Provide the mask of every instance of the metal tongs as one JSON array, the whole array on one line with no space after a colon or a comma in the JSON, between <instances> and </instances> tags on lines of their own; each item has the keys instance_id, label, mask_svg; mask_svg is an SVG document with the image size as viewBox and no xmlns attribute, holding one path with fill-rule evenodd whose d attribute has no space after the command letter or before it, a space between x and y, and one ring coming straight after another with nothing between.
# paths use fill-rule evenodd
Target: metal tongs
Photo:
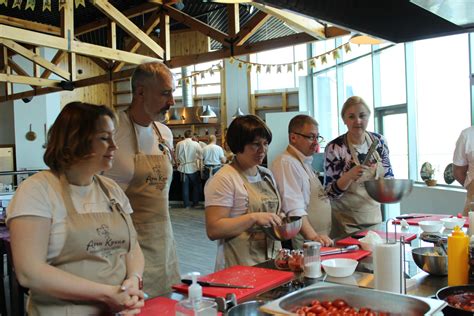
<instances>
[{"instance_id":1,"label":"metal tongs","mask_svg":"<svg viewBox=\"0 0 474 316\"><path fill-rule=\"evenodd\" d=\"M370 163L371 159L372 156L379 142L379 141L376 137L372 142L371 146L369 148L366 156L363 162L362 161L362 165L367 165Z\"/></svg>"},{"instance_id":2,"label":"metal tongs","mask_svg":"<svg viewBox=\"0 0 474 316\"><path fill-rule=\"evenodd\" d=\"M320 254L321 256L338 254L350 252L354 251L359 250L359 246L357 245L349 245L349 246L341 248L326 251L322 251Z\"/></svg>"}]
</instances>

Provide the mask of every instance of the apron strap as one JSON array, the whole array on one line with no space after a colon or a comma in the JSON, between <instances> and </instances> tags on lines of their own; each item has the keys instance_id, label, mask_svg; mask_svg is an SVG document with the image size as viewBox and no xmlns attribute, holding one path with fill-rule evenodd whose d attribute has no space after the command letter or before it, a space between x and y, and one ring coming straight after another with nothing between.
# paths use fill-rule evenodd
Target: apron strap
<instances>
[{"instance_id":1,"label":"apron strap","mask_svg":"<svg viewBox=\"0 0 474 316\"><path fill-rule=\"evenodd\" d=\"M358 156L354 148L353 144L352 144L347 136L347 132L344 137L344 141L347 145L350 151L353 160L356 165L360 165L361 164L358 158ZM365 141L367 142L368 146L369 147L370 147L373 141L373 137L370 133L366 132L365 133ZM377 151L376 149L373 153L374 157L378 163L381 159L380 156Z\"/></svg>"},{"instance_id":2,"label":"apron strap","mask_svg":"<svg viewBox=\"0 0 474 316\"><path fill-rule=\"evenodd\" d=\"M60 174L59 179L60 180L61 192L62 197L65 204L66 210L68 215L72 215L77 214L77 210L76 210L72 201L69 185L69 183L66 178L65 174Z\"/></svg>"},{"instance_id":3,"label":"apron strap","mask_svg":"<svg viewBox=\"0 0 474 316\"><path fill-rule=\"evenodd\" d=\"M293 157L299 161L304 169L307 173L310 179L312 178L316 178L317 176L313 169L312 168L308 169L308 168L304 162L298 156L295 149L291 146L288 146L287 148L287 152Z\"/></svg>"}]
</instances>

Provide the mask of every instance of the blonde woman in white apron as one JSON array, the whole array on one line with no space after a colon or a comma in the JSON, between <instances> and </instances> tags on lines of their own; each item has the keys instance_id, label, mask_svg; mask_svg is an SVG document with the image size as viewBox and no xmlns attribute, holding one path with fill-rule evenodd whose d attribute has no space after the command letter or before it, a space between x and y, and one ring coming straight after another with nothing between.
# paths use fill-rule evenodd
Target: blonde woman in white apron
<instances>
[{"instance_id":1,"label":"blonde woman in white apron","mask_svg":"<svg viewBox=\"0 0 474 316\"><path fill-rule=\"evenodd\" d=\"M317 241L326 246L330 246L333 242L328 236L331 230L331 207L329 199L317 175L312 166L313 155L319 145L319 135L318 124L315 119L307 115L297 115L291 119L288 129L289 133L289 144L286 150L274 159L271 169L277 182L278 189L282 199L282 207L285 213L295 216L303 216L303 222L301 231L292 241L292 247L295 249L302 249L304 239Z\"/></svg>"},{"instance_id":2,"label":"blonde woman in white apron","mask_svg":"<svg viewBox=\"0 0 474 316\"><path fill-rule=\"evenodd\" d=\"M331 198L332 214L332 228L331 237L336 238L349 234L382 221L380 204L372 199L366 191L363 181L380 177L387 178L393 178L392 168L390 163L388 147L386 141L382 135L365 131L367 126L370 115L370 109L362 98L353 96L346 101L341 111L342 118L348 129L347 133L329 142L325 150L325 183L328 194ZM376 137L379 142L376 149L369 159L369 163L365 165L361 163L367 156L368 149Z\"/></svg>"},{"instance_id":3,"label":"blonde woman in white apron","mask_svg":"<svg viewBox=\"0 0 474 316\"><path fill-rule=\"evenodd\" d=\"M212 240L218 240L218 249L216 263L216 271L235 265L254 265L273 258L281 246L279 242L273 241L263 233L262 226L279 225L283 222L279 216L280 208L280 198L271 172L266 168L258 166L263 162L272 138L271 132L262 120L253 115L246 115L233 120L227 131L226 139L230 148L235 155L233 162L229 165L225 165L217 174L208 181L205 188L206 226L208 237Z\"/></svg>"},{"instance_id":4,"label":"blonde woman in white apron","mask_svg":"<svg viewBox=\"0 0 474 316\"><path fill-rule=\"evenodd\" d=\"M116 147L113 137L115 131L112 111L108 107L75 102L65 106L50 130L44 160L51 170L38 173L24 181L16 193L7 211L7 223L10 229L12 250L15 269L20 284L30 289L28 312L29 316L44 315L51 316L74 315L103 315L115 312L136 313L144 306L144 293L140 290L144 263L143 257L130 216L131 210L130 204L124 193L114 181L96 174L110 168Z\"/></svg>"}]
</instances>

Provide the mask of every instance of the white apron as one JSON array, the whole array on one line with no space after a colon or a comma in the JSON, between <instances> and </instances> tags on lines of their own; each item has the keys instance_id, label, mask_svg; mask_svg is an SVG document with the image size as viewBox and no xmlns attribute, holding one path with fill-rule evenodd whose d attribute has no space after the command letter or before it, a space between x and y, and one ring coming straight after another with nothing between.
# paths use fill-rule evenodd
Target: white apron
<instances>
[{"instance_id":1,"label":"white apron","mask_svg":"<svg viewBox=\"0 0 474 316\"><path fill-rule=\"evenodd\" d=\"M376 150L373 154L376 161L376 166L365 172L359 179L351 184L346 192L338 199L331 200L332 212L332 225L331 238L338 238L355 232L372 225L380 223L382 219L380 204L374 200L368 195L363 182L367 180L377 179L379 175L383 176L384 170L380 156ZM346 136L345 139L351 153L352 159L356 165L360 165L355 149ZM372 143L372 137L366 132L365 139L369 147Z\"/></svg>"},{"instance_id":2,"label":"white apron","mask_svg":"<svg viewBox=\"0 0 474 316\"><path fill-rule=\"evenodd\" d=\"M225 268L237 265L252 266L273 258L281 247L281 242L273 240L266 236L260 227L256 225L249 230L244 232L237 236L224 241L224 248ZM280 210L280 197L269 176L259 170L262 180L251 184L243 173L236 169L239 173L244 182L245 188L248 193L248 213L257 212L263 212L278 213ZM218 262L216 267L222 267L223 263Z\"/></svg>"},{"instance_id":3,"label":"white apron","mask_svg":"<svg viewBox=\"0 0 474 316\"><path fill-rule=\"evenodd\" d=\"M126 255L131 249L131 245L136 244L136 234L129 215L123 212L122 208L111 197L109 192L100 179L100 175L93 178L99 185L110 201L110 209L105 212L98 212L81 214L76 211L70 195L69 185L64 175L60 177L62 196L67 210L66 225L66 238L65 243L59 255L52 261L51 265L62 270L83 278L99 283L111 285L121 285L126 277ZM105 315L109 315L108 307L97 302L87 302L62 300L30 289L30 298L28 306L28 315L33 316L43 315L48 316L62 316Z\"/></svg>"},{"instance_id":4,"label":"white apron","mask_svg":"<svg viewBox=\"0 0 474 316\"><path fill-rule=\"evenodd\" d=\"M306 208L307 216L310 223L314 230L319 234L329 235L331 231L331 205L328 197L314 170L306 165L298 156L294 149L288 146L287 150L293 157L299 161L309 177L310 187L310 200ZM293 249L302 249L304 238L300 232L292 241Z\"/></svg>"},{"instance_id":5,"label":"white apron","mask_svg":"<svg viewBox=\"0 0 474 316\"><path fill-rule=\"evenodd\" d=\"M125 192L129 199L133 210L132 219L138 234L138 240L145 258L145 267L143 276L144 290L150 297L161 295L172 291L172 285L180 282L180 278L176 248L169 212L169 192L173 171L171 160L167 152L162 155L146 155L140 150L136 131L132 121L131 122L135 136L136 154L134 158L135 172L131 181ZM157 127L153 125L162 145L164 141ZM162 146L163 147L166 152L167 148Z\"/></svg>"},{"instance_id":6,"label":"white apron","mask_svg":"<svg viewBox=\"0 0 474 316\"><path fill-rule=\"evenodd\" d=\"M464 216L468 216L468 212L470 211L474 211L474 209L471 210L471 206L470 203L473 202L474 202L474 180L470 182L467 188L467 194L464 209L463 214Z\"/></svg>"}]
</instances>

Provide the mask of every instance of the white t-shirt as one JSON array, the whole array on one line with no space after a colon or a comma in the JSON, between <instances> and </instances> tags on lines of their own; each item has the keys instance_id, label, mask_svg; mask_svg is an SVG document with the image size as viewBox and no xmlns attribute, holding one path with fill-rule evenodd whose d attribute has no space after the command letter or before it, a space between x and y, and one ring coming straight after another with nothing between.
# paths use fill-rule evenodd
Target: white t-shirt
<instances>
[{"instance_id":1,"label":"white t-shirt","mask_svg":"<svg viewBox=\"0 0 474 316\"><path fill-rule=\"evenodd\" d=\"M222 163L221 159L224 157L224 153L222 148L219 146L215 144L209 144L203 148L203 155L202 153L203 159L203 164L206 165L221 165Z\"/></svg>"},{"instance_id":2,"label":"white t-shirt","mask_svg":"<svg viewBox=\"0 0 474 316\"><path fill-rule=\"evenodd\" d=\"M30 177L22 182L12 199L7 209L7 226L13 218L24 216L37 216L51 219L51 227L47 257L47 262L51 263L52 259L59 255L64 245L66 237L66 221L67 213L63 199L61 195L61 187L59 179L51 171L42 171ZM71 192L71 196L74 206L79 213L110 212L110 206L109 200L96 181L89 185L83 186L69 185ZM128 199L119 186L112 180L105 177L101 177L105 185L108 189L111 195L122 207L125 213L132 214L132 209Z\"/></svg>"},{"instance_id":3,"label":"white t-shirt","mask_svg":"<svg viewBox=\"0 0 474 316\"><path fill-rule=\"evenodd\" d=\"M177 143L176 148L176 157L179 164L178 167L178 171L188 174L196 173L199 170L197 161L202 159L202 149L198 142L192 140L192 138L187 138Z\"/></svg>"},{"instance_id":4,"label":"white t-shirt","mask_svg":"<svg viewBox=\"0 0 474 316\"><path fill-rule=\"evenodd\" d=\"M463 187L467 187L474 178L474 126L464 129L461 133L457 141L453 157L453 164L459 166L468 166L467 176Z\"/></svg>"},{"instance_id":5,"label":"white t-shirt","mask_svg":"<svg viewBox=\"0 0 474 316\"><path fill-rule=\"evenodd\" d=\"M309 176L299 160L294 157L285 150L283 153L276 157L272 164L271 169L274 175L282 201L282 210L286 213L292 216L306 216L307 214L306 210L310 200L310 185ZM306 157L294 147L290 145L295 151L298 156L307 166L311 171L313 157Z\"/></svg>"},{"instance_id":6,"label":"white t-shirt","mask_svg":"<svg viewBox=\"0 0 474 316\"><path fill-rule=\"evenodd\" d=\"M134 174L134 158L136 153L135 146L135 138L132 125L127 113L123 111L118 114L119 121L117 131L115 137L115 142L117 143L118 149L115 154L112 168L106 171L104 175L111 178L117 182L125 192ZM159 138L151 124L146 127L133 123L136 129L140 149L144 154L151 155L161 155L165 153L159 149ZM155 123L167 145L172 151L173 147L173 135L170 129L165 125L156 121Z\"/></svg>"}]
</instances>

